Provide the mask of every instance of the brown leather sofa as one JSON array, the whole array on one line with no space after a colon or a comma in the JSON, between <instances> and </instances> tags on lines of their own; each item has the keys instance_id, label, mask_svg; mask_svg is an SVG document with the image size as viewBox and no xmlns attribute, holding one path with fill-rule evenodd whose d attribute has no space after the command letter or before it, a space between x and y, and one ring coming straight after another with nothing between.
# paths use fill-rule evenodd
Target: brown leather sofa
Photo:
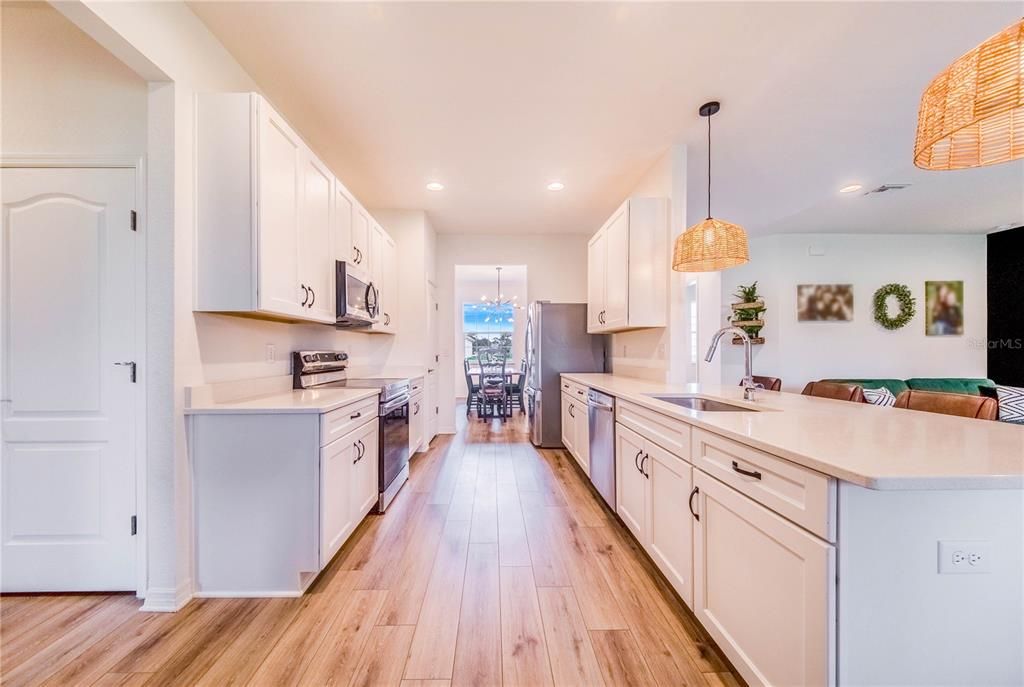
<instances>
[{"instance_id":1,"label":"brown leather sofa","mask_svg":"<svg viewBox=\"0 0 1024 687\"><path fill-rule=\"evenodd\" d=\"M810 382L806 385L801 393L809 396L861 403L865 402L863 391L860 386L843 384L828 382L816 381L818 382Z\"/></svg>"},{"instance_id":2,"label":"brown leather sofa","mask_svg":"<svg viewBox=\"0 0 1024 687\"><path fill-rule=\"evenodd\" d=\"M893 407L972 418L991 420L998 420L998 400L989 397L960 394L914 390L906 390L899 394Z\"/></svg>"}]
</instances>

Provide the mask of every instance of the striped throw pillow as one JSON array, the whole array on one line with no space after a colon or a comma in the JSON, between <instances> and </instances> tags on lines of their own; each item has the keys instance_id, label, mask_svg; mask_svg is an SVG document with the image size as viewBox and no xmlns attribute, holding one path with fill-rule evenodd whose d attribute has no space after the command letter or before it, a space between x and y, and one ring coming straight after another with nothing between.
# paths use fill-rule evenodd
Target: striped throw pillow
<instances>
[{"instance_id":1,"label":"striped throw pillow","mask_svg":"<svg viewBox=\"0 0 1024 687\"><path fill-rule=\"evenodd\" d=\"M999 405L999 420L1004 422L1024 424L1024 388L1020 387L996 386Z\"/></svg>"},{"instance_id":2,"label":"striped throw pillow","mask_svg":"<svg viewBox=\"0 0 1024 687\"><path fill-rule=\"evenodd\" d=\"M896 396L887 388L883 387L876 389L863 388L863 393L866 401L874 405L889 407L895 406Z\"/></svg>"}]
</instances>

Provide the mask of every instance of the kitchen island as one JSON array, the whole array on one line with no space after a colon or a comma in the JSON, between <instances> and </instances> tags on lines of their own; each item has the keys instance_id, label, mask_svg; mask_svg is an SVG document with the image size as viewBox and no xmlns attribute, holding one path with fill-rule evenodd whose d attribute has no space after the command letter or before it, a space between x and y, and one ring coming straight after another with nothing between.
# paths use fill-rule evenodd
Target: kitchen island
<instances>
[{"instance_id":1,"label":"kitchen island","mask_svg":"<svg viewBox=\"0 0 1024 687\"><path fill-rule=\"evenodd\" d=\"M1024 428L1006 424L763 391L754 402L743 401L742 388L666 384L608 374L564 374L562 384L566 403L576 403L582 389L593 388L615 397L616 510L619 517L750 684L1021 684L1024 680ZM700 397L728 405L723 410L693 410L678 405L678 397Z\"/></svg>"}]
</instances>

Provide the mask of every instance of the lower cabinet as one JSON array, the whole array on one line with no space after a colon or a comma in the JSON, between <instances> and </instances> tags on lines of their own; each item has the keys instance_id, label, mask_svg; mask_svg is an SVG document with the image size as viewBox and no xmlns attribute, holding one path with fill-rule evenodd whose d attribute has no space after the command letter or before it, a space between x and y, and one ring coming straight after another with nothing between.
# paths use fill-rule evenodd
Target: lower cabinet
<instances>
[{"instance_id":1,"label":"lower cabinet","mask_svg":"<svg viewBox=\"0 0 1024 687\"><path fill-rule=\"evenodd\" d=\"M693 470L690 464L623 425L616 424L616 461L617 511L620 517L661 570L677 592L689 606L693 605L692 566L692 518L687 503L692 489Z\"/></svg>"},{"instance_id":2,"label":"lower cabinet","mask_svg":"<svg viewBox=\"0 0 1024 687\"><path fill-rule=\"evenodd\" d=\"M377 493L376 477L377 471L376 449L378 420L374 419L321 449L320 474L320 568L325 567L341 547L359 522L374 503L370 501L369 480L373 478L373 496L375 501ZM369 446L366 442L372 433Z\"/></svg>"},{"instance_id":3,"label":"lower cabinet","mask_svg":"<svg viewBox=\"0 0 1024 687\"><path fill-rule=\"evenodd\" d=\"M697 489L694 552L694 613L750 685L835 685L834 650L835 547L816 537L735 490L698 470L694 470L694 481Z\"/></svg>"},{"instance_id":4,"label":"lower cabinet","mask_svg":"<svg viewBox=\"0 0 1024 687\"><path fill-rule=\"evenodd\" d=\"M410 456L422 447L424 441L426 410L424 400L424 394L421 392L413 394L410 398L409 408L409 422Z\"/></svg>"},{"instance_id":5,"label":"lower cabinet","mask_svg":"<svg viewBox=\"0 0 1024 687\"><path fill-rule=\"evenodd\" d=\"M589 476L589 429L586 403L579 400L563 392L561 396L562 442L564 447L582 468L583 472Z\"/></svg>"}]
</instances>

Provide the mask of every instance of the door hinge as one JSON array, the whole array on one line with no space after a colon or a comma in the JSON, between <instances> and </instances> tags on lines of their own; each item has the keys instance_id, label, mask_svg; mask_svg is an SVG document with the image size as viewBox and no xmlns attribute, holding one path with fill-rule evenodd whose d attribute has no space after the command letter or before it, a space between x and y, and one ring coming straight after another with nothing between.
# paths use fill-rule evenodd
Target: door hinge
<instances>
[{"instance_id":1,"label":"door hinge","mask_svg":"<svg viewBox=\"0 0 1024 687\"><path fill-rule=\"evenodd\" d=\"M137 212L133 209L130 214L130 227L132 231L137 231Z\"/></svg>"},{"instance_id":2,"label":"door hinge","mask_svg":"<svg viewBox=\"0 0 1024 687\"><path fill-rule=\"evenodd\" d=\"M134 536L137 534L137 515L132 515L131 518L131 535Z\"/></svg>"}]
</instances>

